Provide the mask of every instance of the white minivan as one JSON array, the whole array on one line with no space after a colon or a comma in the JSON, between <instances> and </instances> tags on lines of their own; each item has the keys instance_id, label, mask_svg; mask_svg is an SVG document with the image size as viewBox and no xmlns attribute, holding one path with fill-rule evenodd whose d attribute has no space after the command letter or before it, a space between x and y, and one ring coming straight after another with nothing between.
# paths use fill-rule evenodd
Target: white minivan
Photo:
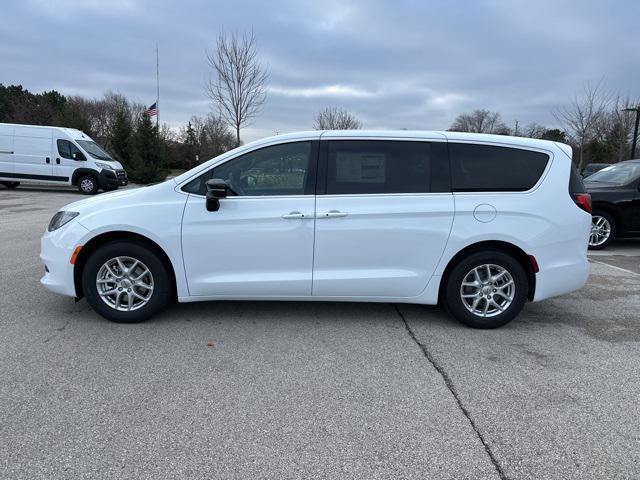
<instances>
[{"instance_id":1,"label":"white minivan","mask_svg":"<svg viewBox=\"0 0 640 480\"><path fill-rule=\"evenodd\" d=\"M591 200L571 162L571 147L555 142L512 137L446 132L314 131L272 137L241 146L161 184L88 199L68 205L54 215L42 239L41 258L46 268L41 283L54 292L78 298L85 296L95 311L116 322L140 322L159 312L175 297L181 302L212 300L253 300L398 302L443 305L456 319L476 328L494 328L511 321L528 301L538 301L582 288L588 276L587 246L591 223Z\"/></svg>"},{"instance_id":2,"label":"white minivan","mask_svg":"<svg viewBox=\"0 0 640 480\"><path fill-rule=\"evenodd\" d=\"M77 186L80 192L86 194L95 194L99 189L109 191L128 184L127 174L120 163L116 161L87 135L78 130L68 128L0 123L0 182L8 188L15 188L21 183L38 183L52 185L62 185Z\"/></svg>"}]
</instances>

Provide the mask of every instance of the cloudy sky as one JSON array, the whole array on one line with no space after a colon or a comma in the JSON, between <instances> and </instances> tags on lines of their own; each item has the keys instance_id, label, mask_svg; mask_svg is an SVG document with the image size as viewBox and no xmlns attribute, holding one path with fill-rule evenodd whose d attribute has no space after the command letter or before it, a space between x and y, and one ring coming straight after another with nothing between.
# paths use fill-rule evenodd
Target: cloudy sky
<instances>
[{"instance_id":1,"label":"cloudy sky","mask_svg":"<svg viewBox=\"0 0 640 480\"><path fill-rule=\"evenodd\" d=\"M209 75L205 52L212 50L219 31L254 29L263 61L270 69L268 100L263 112L242 136L246 141L279 132L310 129L317 110L335 104L354 112L367 128L447 129L457 114L477 108L498 110L508 124L534 122L555 125L551 111L588 83L603 81L607 89L640 98L640 1L564 1L560 0L428 1L270 0L266 1L186 0L3 0L0 15L0 84L20 84L35 92L54 88L64 93L99 97L107 90L121 92L138 102L149 104L155 100L155 42L160 50L161 120L179 128L192 114L205 115L211 108L203 87Z\"/></svg>"}]
</instances>

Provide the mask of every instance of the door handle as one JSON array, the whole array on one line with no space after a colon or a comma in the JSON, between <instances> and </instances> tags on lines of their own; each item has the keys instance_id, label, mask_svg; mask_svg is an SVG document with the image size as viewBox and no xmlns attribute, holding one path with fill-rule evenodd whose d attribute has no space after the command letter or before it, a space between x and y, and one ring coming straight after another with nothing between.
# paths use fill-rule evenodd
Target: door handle
<instances>
[{"instance_id":1,"label":"door handle","mask_svg":"<svg viewBox=\"0 0 640 480\"><path fill-rule=\"evenodd\" d=\"M60 158L56 158L56 164L60 164Z\"/></svg>"},{"instance_id":2,"label":"door handle","mask_svg":"<svg viewBox=\"0 0 640 480\"><path fill-rule=\"evenodd\" d=\"M298 211L294 211L284 215L281 217L284 219L303 219L308 217L305 214Z\"/></svg>"},{"instance_id":3,"label":"door handle","mask_svg":"<svg viewBox=\"0 0 640 480\"><path fill-rule=\"evenodd\" d=\"M46 157L45 160L48 165L50 162L50 158L48 157Z\"/></svg>"},{"instance_id":4,"label":"door handle","mask_svg":"<svg viewBox=\"0 0 640 480\"><path fill-rule=\"evenodd\" d=\"M341 212L337 210L330 210L330 211L323 213L325 214L321 214L316 218L337 218L344 217L348 216L346 212Z\"/></svg>"}]
</instances>

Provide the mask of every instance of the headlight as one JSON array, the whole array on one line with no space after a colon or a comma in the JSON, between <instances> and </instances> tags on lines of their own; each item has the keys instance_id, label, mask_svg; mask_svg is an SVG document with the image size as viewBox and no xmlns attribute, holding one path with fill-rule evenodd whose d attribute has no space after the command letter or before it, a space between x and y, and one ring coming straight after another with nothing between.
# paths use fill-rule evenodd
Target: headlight
<instances>
[{"instance_id":1,"label":"headlight","mask_svg":"<svg viewBox=\"0 0 640 480\"><path fill-rule=\"evenodd\" d=\"M53 217L50 222L48 226L48 231L51 232L56 230L72 220L74 218L79 215L79 212L65 211L58 211Z\"/></svg>"},{"instance_id":2,"label":"headlight","mask_svg":"<svg viewBox=\"0 0 640 480\"><path fill-rule=\"evenodd\" d=\"M94 162L97 167L104 169L110 170L114 170L114 169L110 164L102 162L96 162L98 161Z\"/></svg>"}]
</instances>

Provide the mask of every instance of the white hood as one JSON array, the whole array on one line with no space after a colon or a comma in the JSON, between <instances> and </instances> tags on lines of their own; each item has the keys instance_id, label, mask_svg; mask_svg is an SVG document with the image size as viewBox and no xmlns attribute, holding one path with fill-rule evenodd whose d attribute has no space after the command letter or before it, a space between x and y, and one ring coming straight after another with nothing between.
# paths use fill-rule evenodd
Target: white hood
<instances>
[{"instance_id":1,"label":"white hood","mask_svg":"<svg viewBox=\"0 0 640 480\"><path fill-rule=\"evenodd\" d=\"M168 181L155 185L132 188L122 189L107 193L98 194L66 205L60 210L81 212L94 212L99 210L108 209L112 206L119 205L123 202L131 203L135 202L138 198L145 196L157 189L169 187L171 191L175 187L175 183L172 179Z\"/></svg>"}]
</instances>

